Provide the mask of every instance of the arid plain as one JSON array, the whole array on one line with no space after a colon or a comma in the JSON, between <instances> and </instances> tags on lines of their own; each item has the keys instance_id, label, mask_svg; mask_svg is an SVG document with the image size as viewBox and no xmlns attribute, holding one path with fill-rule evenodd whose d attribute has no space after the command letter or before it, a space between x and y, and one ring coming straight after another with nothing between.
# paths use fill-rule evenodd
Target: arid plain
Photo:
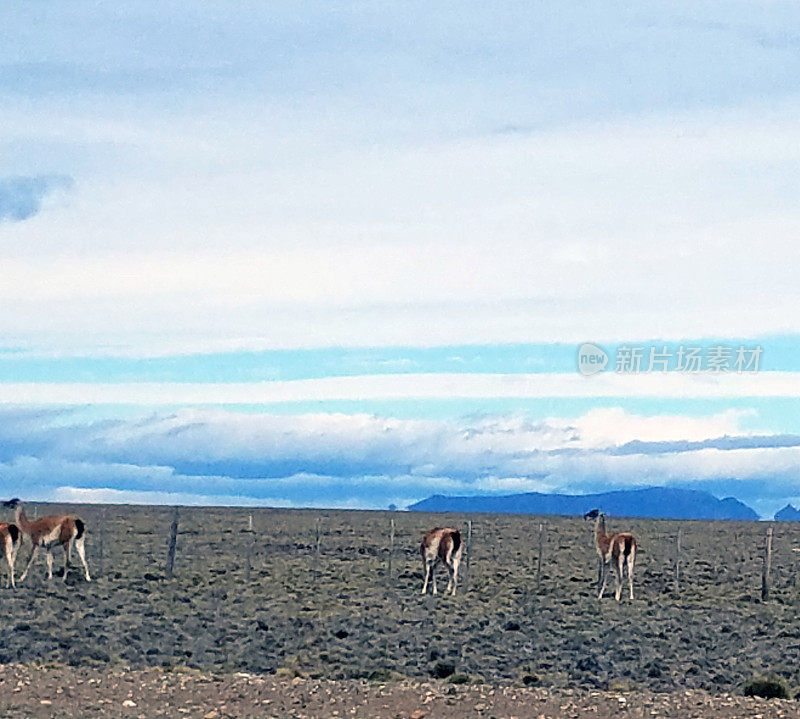
<instances>
[{"instance_id":1,"label":"arid plain","mask_svg":"<svg viewBox=\"0 0 800 719\"><path fill-rule=\"evenodd\" d=\"M580 519L510 515L432 515L402 512L181 508L174 578L163 578L172 509L117 506L37 506L37 514L66 509L81 515L88 525L87 554L95 580L87 585L75 565L65 586L59 575L48 585L42 558L18 590L2 589L5 618L0 629L0 663L41 664L96 671L137 670L236 672L300 681L435 682L459 688L489 684L552 691L680 692L698 689L711 695L738 694L752 676L776 673L794 690L800 689L800 586L800 527L787 523L774 525L770 599L760 600L765 524L752 522L679 522L609 518L609 529L634 531L640 543L635 580L636 599L616 603L611 592L599 603L595 595L596 565L591 524ZM472 520L472 542L457 597L420 595L422 575L418 549L423 530L440 524L465 528ZM675 582L676 536L681 531L681 583ZM541 523L544 527L541 576L537 573ZM19 553L18 574L30 551L27 544ZM394 551L390 551L390 521L394 522ZM445 572L439 567L439 590L446 584Z\"/></svg>"}]
</instances>

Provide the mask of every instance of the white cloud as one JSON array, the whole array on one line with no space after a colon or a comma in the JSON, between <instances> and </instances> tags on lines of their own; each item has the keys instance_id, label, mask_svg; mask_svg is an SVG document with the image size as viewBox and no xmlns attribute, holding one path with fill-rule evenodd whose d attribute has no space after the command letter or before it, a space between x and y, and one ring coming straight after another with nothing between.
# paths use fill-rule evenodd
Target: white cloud
<instances>
[{"instance_id":1,"label":"white cloud","mask_svg":"<svg viewBox=\"0 0 800 719\"><path fill-rule=\"evenodd\" d=\"M754 410L729 410L716 415L701 417L674 415L662 415L644 416L632 415L619 408L602 408L588 412L571 423L581 437L585 438L585 446L609 447L635 441L642 442L650 442L701 441L706 439L739 434L742 419L756 414Z\"/></svg>"},{"instance_id":2,"label":"white cloud","mask_svg":"<svg viewBox=\"0 0 800 719\"><path fill-rule=\"evenodd\" d=\"M54 493L40 499L48 501L75 503L122 504L202 506L250 506L293 507L292 502L279 498L271 498L267 500L258 500L244 496L222 495L207 495L167 491L157 492L147 492L101 488L81 488L66 486L56 487ZM36 501L39 497L31 496L28 501Z\"/></svg>"},{"instance_id":3,"label":"white cloud","mask_svg":"<svg viewBox=\"0 0 800 719\"><path fill-rule=\"evenodd\" d=\"M796 106L788 104L764 115L763 108L641 118L518 135L429 141L365 151L363 147L321 148L313 160L298 166L294 152L276 160L272 135L244 125L216 141L234 144L215 161L197 158L198 166L101 182L81 178L82 191L67 208L0 230L0 295L7 310L0 319L0 332L29 341L60 337L59 345L158 344L174 334L174 344L240 346L244 341L270 347L349 344L430 344L703 336L746 336L794 329L791 297L800 298L791 268L800 260L794 240L799 213L786 192L797 158ZM208 130L171 118L190 145L201 147ZM155 126L141 140L163 159L162 144ZM240 159L245 148L270 166ZM288 142L299 151L309 140L301 134Z\"/></svg>"},{"instance_id":4,"label":"white cloud","mask_svg":"<svg viewBox=\"0 0 800 719\"><path fill-rule=\"evenodd\" d=\"M268 9L240 5L231 13L216 5L115 3L115 7L50 5L44 13L21 4L3 16L9 30L0 51L0 169L4 175L70 174L79 188L69 205L0 229L0 334L20 343L49 345L56 351L81 347L203 347L490 343L644 337L743 336L795 329L798 206L796 202L798 58L786 29L796 24L798 10L785 3L765 14L747 3L652 4L645 7L603 2L508 6L499 14L479 3L336 6L270 3Z\"/></svg>"},{"instance_id":5,"label":"white cloud","mask_svg":"<svg viewBox=\"0 0 800 719\"><path fill-rule=\"evenodd\" d=\"M575 373L504 374L456 373L381 374L280 381L242 383L53 383L0 383L0 404L67 405L106 404L156 405L189 404L200 405L290 402L334 400L403 399L582 397L664 397L687 398L795 397L800 395L800 380L795 372L689 373L672 372L634 374L607 372L587 378Z\"/></svg>"}]
</instances>

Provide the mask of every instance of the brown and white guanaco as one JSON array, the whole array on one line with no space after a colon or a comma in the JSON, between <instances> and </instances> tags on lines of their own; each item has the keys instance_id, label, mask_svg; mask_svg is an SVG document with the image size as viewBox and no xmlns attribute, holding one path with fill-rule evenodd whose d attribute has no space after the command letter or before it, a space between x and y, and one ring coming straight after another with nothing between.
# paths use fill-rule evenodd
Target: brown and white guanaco
<instances>
[{"instance_id":1,"label":"brown and white guanaco","mask_svg":"<svg viewBox=\"0 0 800 719\"><path fill-rule=\"evenodd\" d=\"M427 532L422 540L420 551L423 563L424 581L421 594L426 594L429 580L432 584L432 594L437 594L437 590L434 569L437 561L441 561L448 570L449 580L445 592L455 595L458 578L458 571L463 551L463 543L458 529L436 527Z\"/></svg>"},{"instance_id":2,"label":"brown and white guanaco","mask_svg":"<svg viewBox=\"0 0 800 719\"><path fill-rule=\"evenodd\" d=\"M85 535L86 525L79 517L72 515L53 515L30 521L25 512L22 502L15 498L4 503L4 506L15 509L15 521L20 530L32 540L32 551L25 569L20 577L20 581L24 580L40 548L44 550L47 564L48 579L52 579L53 549L58 546L62 546L64 553L64 581L66 582L71 551L73 544L84 569L85 578L88 583L91 579L85 556Z\"/></svg>"},{"instance_id":3,"label":"brown and white guanaco","mask_svg":"<svg viewBox=\"0 0 800 719\"><path fill-rule=\"evenodd\" d=\"M633 574L637 545L635 537L630 532L624 532L608 534L606 530L605 515L598 509L594 509L584 515L584 519L595 518L595 544L600 563L601 583L598 599L602 598L606 586L609 563L614 567L617 580L615 597L618 602L621 596L624 569L627 568L630 598L634 599L633 586Z\"/></svg>"}]
</instances>

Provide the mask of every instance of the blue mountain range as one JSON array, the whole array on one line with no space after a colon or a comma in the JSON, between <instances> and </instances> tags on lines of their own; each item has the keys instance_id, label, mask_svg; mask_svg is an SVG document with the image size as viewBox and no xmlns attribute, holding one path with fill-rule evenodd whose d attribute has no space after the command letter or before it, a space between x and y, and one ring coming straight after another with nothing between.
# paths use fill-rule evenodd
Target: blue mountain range
<instances>
[{"instance_id":1,"label":"blue mountain range","mask_svg":"<svg viewBox=\"0 0 800 719\"><path fill-rule=\"evenodd\" d=\"M742 520L755 520L760 519L755 511L734 497L719 499L706 492L697 490L659 487L580 495L529 493L501 496L452 496L436 495L410 505L407 510L433 512L465 512L573 515L581 515L595 507L606 513L617 516L683 519Z\"/></svg>"}]
</instances>

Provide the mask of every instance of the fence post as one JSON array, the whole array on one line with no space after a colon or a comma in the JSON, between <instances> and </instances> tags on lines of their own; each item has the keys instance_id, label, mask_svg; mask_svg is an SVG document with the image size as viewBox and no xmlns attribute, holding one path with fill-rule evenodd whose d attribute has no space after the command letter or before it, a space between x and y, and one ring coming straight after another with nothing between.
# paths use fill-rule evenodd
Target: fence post
<instances>
[{"instance_id":1,"label":"fence post","mask_svg":"<svg viewBox=\"0 0 800 719\"><path fill-rule=\"evenodd\" d=\"M317 580L319 572L320 555L321 535L320 524L321 518L317 516L315 524L315 551L314 560L313 579L315 584Z\"/></svg>"},{"instance_id":2,"label":"fence post","mask_svg":"<svg viewBox=\"0 0 800 719\"><path fill-rule=\"evenodd\" d=\"M246 581L248 584L251 580L252 568L252 556L255 539L253 528L253 520L252 515L249 515L248 526L248 532L250 536L246 539L247 544L246 555Z\"/></svg>"},{"instance_id":3,"label":"fence post","mask_svg":"<svg viewBox=\"0 0 800 719\"><path fill-rule=\"evenodd\" d=\"M766 601L769 597L769 586L772 555L772 549L773 527L769 526L766 531L765 551L762 568L762 578L761 595L762 601Z\"/></svg>"},{"instance_id":4,"label":"fence post","mask_svg":"<svg viewBox=\"0 0 800 719\"><path fill-rule=\"evenodd\" d=\"M468 591L469 587L471 571L472 538L472 520L468 520L467 540L465 549L466 551L466 557L464 579L464 594Z\"/></svg>"},{"instance_id":5,"label":"fence post","mask_svg":"<svg viewBox=\"0 0 800 719\"><path fill-rule=\"evenodd\" d=\"M390 520L389 549L388 559L387 574L390 581L392 577L392 569L395 535L395 522L393 517Z\"/></svg>"},{"instance_id":6,"label":"fence post","mask_svg":"<svg viewBox=\"0 0 800 719\"><path fill-rule=\"evenodd\" d=\"M536 581L537 591L539 590L541 581L542 562L543 554L543 548L545 531L545 524L540 522L539 527L538 551Z\"/></svg>"},{"instance_id":7,"label":"fence post","mask_svg":"<svg viewBox=\"0 0 800 719\"><path fill-rule=\"evenodd\" d=\"M171 579L173 575L174 562L176 549L179 515L179 510L178 506L175 506L170 532L168 548L165 571L165 575L167 579Z\"/></svg>"},{"instance_id":8,"label":"fence post","mask_svg":"<svg viewBox=\"0 0 800 719\"><path fill-rule=\"evenodd\" d=\"M675 569L675 589L676 593L680 593L680 570L681 548L682 529L679 528L677 533L676 546Z\"/></svg>"}]
</instances>

